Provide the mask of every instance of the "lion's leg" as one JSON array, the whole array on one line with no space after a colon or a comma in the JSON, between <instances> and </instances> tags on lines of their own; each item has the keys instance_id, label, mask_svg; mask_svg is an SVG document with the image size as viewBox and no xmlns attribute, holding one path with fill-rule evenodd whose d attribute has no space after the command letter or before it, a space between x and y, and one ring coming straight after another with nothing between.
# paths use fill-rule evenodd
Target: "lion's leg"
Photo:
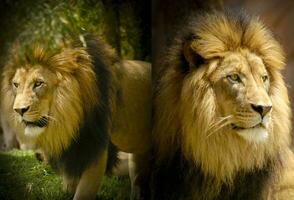
<instances>
[{"instance_id":1,"label":"lion's leg","mask_svg":"<svg viewBox=\"0 0 294 200\"><path fill-rule=\"evenodd\" d=\"M117 165L113 168L112 173L113 175L118 176L125 176L129 175L129 153L121 152L119 152L118 155L119 161Z\"/></svg>"},{"instance_id":2,"label":"lion's leg","mask_svg":"<svg viewBox=\"0 0 294 200\"><path fill-rule=\"evenodd\" d=\"M135 171L136 166L134 158L134 155L133 154L129 154L128 157L130 158L128 158L129 160L128 161L129 175L131 183L131 199L135 199L138 198L139 192L140 194L139 187L138 189L135 185L136 175L136 169Z\"/></svg>"},{"instance_id":3,"label":"lion's leg","mask_svg":"<svg viewBox=\"0 0 294 200\"><path fill-rule=\"evenodd\" d=\"M140 154L129 154L129 173L131 181L131 199L150 199L150 189L149 185L150 171L150 156L149 151L148 153Z\"/></svg>"},{"instance_id":4,"label":"lion's leg","mask_svg":"<svg viewBox=\"0 0 294 200\"><path fill-rule=\"evenodd\" d=\"M71 177L65 174L63 176L63 190L66 192L74 194L78 183L78 179L76 178Z\"/></svg>"},{"instance_id":5,"label":"lion's leg","mask_svg":"<svg viewBox=\"0 0 294 200\"><path fill-rule=\"evenodd\" d=\"M107 163L107 150L104 150L100 155L97 161L94 163L87 169L83 172L79 182L75 193L74 200L91 200L95 199L98 190L104 174L105 174L106 167Z\"/></svg>"},{"instance_id":6,"label":"lion's leg","mask_svg":"<svg viewBox=\"0 0 294 200\"><path fill-rule=\"evenodd\" d=\"M2 115L1 121L1 125L3 133L4 146L2 148L5 150L9 150L13 148L19 148L19 145L16 136L14 132L8 124L8 123L4 118Z\"/></svg>"}]
</instances>

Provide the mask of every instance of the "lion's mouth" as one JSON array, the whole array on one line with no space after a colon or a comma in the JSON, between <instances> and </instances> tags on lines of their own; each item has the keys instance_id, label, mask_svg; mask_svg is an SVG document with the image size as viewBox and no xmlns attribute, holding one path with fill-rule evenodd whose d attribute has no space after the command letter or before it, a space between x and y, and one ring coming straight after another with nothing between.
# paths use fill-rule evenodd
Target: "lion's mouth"
<instances>
[{"instance_id":1,"label":"lion's mouth","mask_svg":"<svg viewBox=\"0 0 294 200\"><path fill-rule=\"evenodd\" d=\"M265 126L261 123L259 123L251 127L241 127L234 124L230 124L232 125L232 129L237 130L251 129L256 128L263 127Z\"/></svg>"},{"instance_id":2,"label":"lion's mouth","mask_svg":"<svg viewBox=\"0 0 294 200\"><path fill-rule=\"evenodd\" d=\"M23 123L26 125L24 126L35 127L41 127L39 128L46 127L48 125L49 119L46 117L41 117L39 120L35 121L31 122L33 121L29 121L23 120Z\"/></svg>"}]
</instances>

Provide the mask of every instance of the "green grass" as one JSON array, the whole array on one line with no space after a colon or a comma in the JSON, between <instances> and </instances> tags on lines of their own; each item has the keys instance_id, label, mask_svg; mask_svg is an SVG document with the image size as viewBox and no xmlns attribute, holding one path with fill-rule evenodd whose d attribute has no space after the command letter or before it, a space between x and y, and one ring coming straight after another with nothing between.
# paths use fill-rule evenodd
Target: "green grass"
<instances>
[{"instance_id":1,"label":"green grass","mask_svg":"<svg viewBox=\"0 0 294 200\"><path fill-rule=\"evenodd\" d=\"M0 152L0 200L22 200L26 199L39 200L63 200L72 199L72 195L66 193L62 191L62 184L61 177L56 174L49 166L36 160L33 152L29 151L24 151L15 150L7 152ZM128 178L114 177L107 177L105 176L103 180L102 186L97 196L97 199L102 200L122 200L129 199L130 189L130 184Z\"/></svg>"}]
</instances>

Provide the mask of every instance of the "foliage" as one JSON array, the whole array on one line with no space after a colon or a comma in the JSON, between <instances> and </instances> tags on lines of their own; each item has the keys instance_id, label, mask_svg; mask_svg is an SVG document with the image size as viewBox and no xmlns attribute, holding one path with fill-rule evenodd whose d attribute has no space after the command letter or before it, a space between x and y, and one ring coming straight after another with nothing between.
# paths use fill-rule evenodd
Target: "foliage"
<instances>
[{"instance_id":1,"label":"foliage","mask_svg":"<svg viewBox=\"0 0 294 200\"><path fill-rule=\"evenodd\" d=\"M58 48L65 45L74 38L80 37L83 33L88 32L103 37L117 50L118 54L124 58L131 59L145 59L147 55L137 56L143 47L137 48L142 35L140 29L140 22L142 21L135 11L136 8L131 1L99 0L67 0L63 1L53 0L50 1L46 0L28 0L24 1L18 0L6 0L5 3L0 3L0 17L7 19L6 22L1 20L0 25L3 29L0 33L0 38L7 38L3 43L6 48L16 41L22 47L26 47L35 43L42 43L53 49ZM0 54L4 51L0 46Z\"/></svg>"}]
</instances>

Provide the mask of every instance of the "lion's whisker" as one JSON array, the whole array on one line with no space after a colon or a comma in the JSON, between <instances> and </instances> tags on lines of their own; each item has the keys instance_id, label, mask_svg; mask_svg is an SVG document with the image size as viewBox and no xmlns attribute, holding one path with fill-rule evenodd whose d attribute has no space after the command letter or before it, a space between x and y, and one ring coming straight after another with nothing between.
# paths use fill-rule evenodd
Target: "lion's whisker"
<instances>
[{"instance_id":1,"label":"lion's whisker","mask_svg":"<svg viewBox=\"0 0 294 200\"><path fill-rule=\"evenodd\" d=\"M232 117L234 116L230 115L222 118L218 121L214 123L210 126L208 130L208 134L206 138L206 139L208 138L222 128L226 126L231 123L232 123Z\"/></svg>"},{"instance_id":2,"label":"lion's whisker","mask_svg":"<svg viewBox=\"0 0 294 200\"><path fill-rule=\"evenodd\" d=\"M228 122L224 122L224 123L217 127L211 132L207 135L206 140L208 138L215 133L224 127L232 123L230 122L232 121L226 121Z\"/></svg>"},{"instance_id":3,"label":"lion's whisker","mask_svg":"<svg viewBox=\"0 0 294 200\"><path fill-rule=\"evenodd\" d=\"M45 115L43 116L53 121L57 121L57 119L52 116L48 115Z\"/></svg>"},{"instance_id":4,"label":"lion's whisker","mask_svg":"<svg viewBox=\"0 0 294 200\"><path fill-rule=\"evenodd\" d=\"M208 130L210 130L218 125L224 121L228 119L232 118L232 115L231 115L224 117L220 117L219 120L214 123L213 123L210 125Z\"/></svg>"}]
</instances>

